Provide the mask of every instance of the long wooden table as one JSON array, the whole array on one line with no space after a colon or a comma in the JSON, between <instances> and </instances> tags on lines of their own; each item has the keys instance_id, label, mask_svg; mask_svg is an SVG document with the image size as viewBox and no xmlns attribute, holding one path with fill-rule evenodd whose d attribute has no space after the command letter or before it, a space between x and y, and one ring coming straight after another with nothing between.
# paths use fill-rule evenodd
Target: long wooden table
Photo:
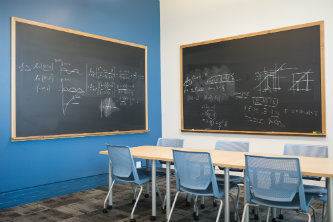
<instances>
[{"instance_id":1,"label":"long wooden table","mask_svg":"<svg viewBox=\"0 0 333 222\"><path fill-rule=\"evenodd\" d=\"M278 155L254 153L224 151L205 149L176 148L168 147L145 146L140 146L131 148L132 156L136 158L140 158L150 160L152 160L152 193L156 193L156 160L167 161L166 168L167 175L166 178L166 190L167 196L166 217L168 217L170 210L170 162L173 162L173 157L172 150L177 149L185 151L191 151L208 152L211 154L212 160L214 166L224 167L225 190L226 195L229 192L229 169L232 168L245 169L245 154L254 155L267 156L286 157L282 155ZM332 198L333 190L333 163L332 158L323 158L305 157L297 156L300 161L302 176L312 176L325 177L327 181L328 195L328 200L327 221L333 222L333 196ZM225 195L224 208L225 206L224 217L224 222L230 222L229 200L229 196ZM152 195L152 218L156 218L156 195ZM100 154L107 154L107 151L100 151ZM111 176L111 172L109 168L110 177ZM291 158L292 156L286 156ZM111 197L109 201L112 201Z\"/></svg>"}]
</instances>

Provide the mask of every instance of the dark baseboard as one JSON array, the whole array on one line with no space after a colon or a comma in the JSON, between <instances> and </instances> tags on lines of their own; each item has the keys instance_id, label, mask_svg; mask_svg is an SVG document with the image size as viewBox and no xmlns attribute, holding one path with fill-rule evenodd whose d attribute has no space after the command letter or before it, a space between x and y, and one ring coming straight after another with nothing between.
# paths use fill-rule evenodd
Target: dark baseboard
<instances>
[{"instance_id":1,"label":"dark baseboard","mask_svg":"<svg viewBox=\"0 0 333 222\"><path fill-rule=\"evenodd\" d=\"M3 209L15 206L50 198L64 195L76 192L95 188L108 185L108 173L96 175L69 180L48 184L26 188L7 192L0 193L0 209Z\"/></svg>"}]
</instances>

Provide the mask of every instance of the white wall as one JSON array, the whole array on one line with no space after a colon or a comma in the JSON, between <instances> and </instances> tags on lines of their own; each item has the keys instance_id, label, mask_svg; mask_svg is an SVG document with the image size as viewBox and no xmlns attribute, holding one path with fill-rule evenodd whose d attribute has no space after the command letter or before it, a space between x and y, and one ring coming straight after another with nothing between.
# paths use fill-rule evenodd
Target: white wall
<instances>
[{"instance_id":1,"label":"white wall","mask_svg":"<svg viewBox=\"0 0 333 222\"><path fill-rule=\"evenodd\" d=\"M180 137L185 139L185 147L213 149L216 140L223 139L250 141L250 151L255 152L282 154L284 143L296 143L325 144L329 145L329 155L333 156L333 131L332 110L333 106L332 65L333 59L332 55L333 25L333 0L328 0L205 0L160 0L161 40L161 72L162 102L162 137ZM292 136L251 135L243 134L222 134L184 133L180 132L181 124L180 89L180 45L216 39L284 27L323 20L325 24L325 48L326 112L327 138Z\"/></svg>"}]
</instances>

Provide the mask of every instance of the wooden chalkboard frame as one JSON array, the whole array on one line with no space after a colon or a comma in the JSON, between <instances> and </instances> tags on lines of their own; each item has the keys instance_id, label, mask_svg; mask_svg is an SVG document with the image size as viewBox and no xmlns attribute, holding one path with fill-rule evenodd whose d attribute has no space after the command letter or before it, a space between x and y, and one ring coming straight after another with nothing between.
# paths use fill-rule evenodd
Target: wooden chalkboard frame
<instances>
[{"instance_id":1,"label":"wooden chalkboard frame","mask_svg":"<svg viewBox=\"0 0 333 222\"><path fill-rule=\"evenodd\" d=\"M15 17L11 17L11 142L17 141L38 140L50 139L65 138L81 137L96 136L100 136L122 134L128 134L145 133L150 131L148 128L148 111L147 88L147 46L137 44L115 39L87 33L73 30L56 26L33 21ZM52 135L39 136L17 137L16 134L16 22L24 23L32 25L69 33L87 37L111 42L141 48L145 50L145 121L145 129L139 130L120 131L112 132L81 133L66 134Z\"/></svg>"},{"instance_id":2,"label":"wooden chalkboard frame","mask_svg":"<svg viewBox=\"0 0 333 222\"><path fill-rule=\"evenodd\" d=\"M278 135L301 136L326 136L326 122L325 99L325 70L324 47L324 20L315 22L298 25L281 28L252 33L230 37L223 38L195 43L183 45L180 46L180 84L181 106L181 132L187 132L210 133L224 133L247 134L270 135ZM184 114L183 107L184 109L183 92L183 49L196 46L203 45L231 40L262 35L295 29L307 27L315 26L319 25L320 26L320 53L321 59L320 63L321 67L321 104L322 124L322 128L320 132L307 133L291 132L286 132L264 131L266 132L258 131L242 131L220 130L193 129L184 129Z\"/></svg>"}]
</instances>

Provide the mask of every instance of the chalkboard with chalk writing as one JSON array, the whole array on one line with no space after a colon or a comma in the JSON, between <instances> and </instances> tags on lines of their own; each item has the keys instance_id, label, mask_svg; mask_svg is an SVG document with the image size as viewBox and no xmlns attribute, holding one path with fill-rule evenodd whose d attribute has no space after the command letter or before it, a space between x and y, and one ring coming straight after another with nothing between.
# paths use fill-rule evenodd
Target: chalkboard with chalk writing
<instances>
[{"instance_id":1,"label":"chalkboard with chalk writing","mask_svg":"<svg viewBox=\"0 0 333 222\"><path fill-rule=\"evenodd\" d=\"M44 24L17 18L12 18L12 141L23 140L74 137L128 133L140 133L148 131L147 121L146 76L146 60L147 48L144 46Z\"/></svg>"},{"instance_id":2,"label":"chalkboard with chalk writing","mask_svg":"<svg viewBox=\"0 0 333 222\"><path fill-rule=\"evenodd\" d=\"M326 134L325 114L324 59L323 22L315 22L307 24L250 34L181 46L181 83L182 113L182 131L187 132L247 133L260 134L309 135L322 136Z\"/></svg>"}]
</instances>

